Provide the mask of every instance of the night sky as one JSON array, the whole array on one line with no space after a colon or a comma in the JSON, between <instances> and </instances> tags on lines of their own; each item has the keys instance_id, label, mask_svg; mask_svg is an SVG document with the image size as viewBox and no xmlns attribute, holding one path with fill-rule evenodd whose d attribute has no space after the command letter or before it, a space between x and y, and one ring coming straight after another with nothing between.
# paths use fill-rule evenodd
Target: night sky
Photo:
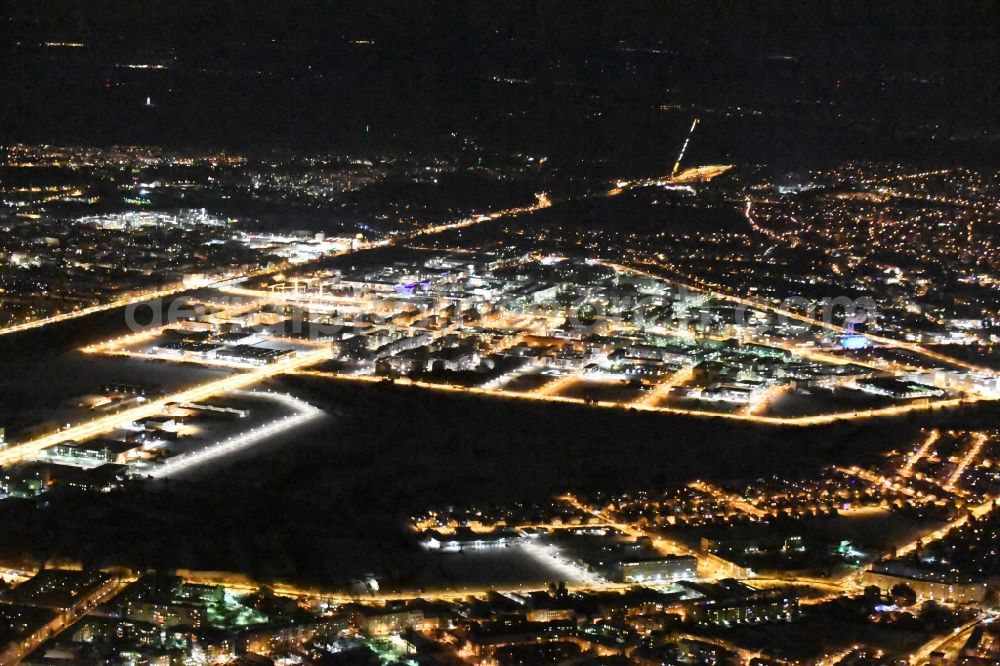
<instances>
[{"instance_id":1,"label":"night sky","mask_svg":"<svg viewBox=\"0 0 1000 666\"><path fill-rule=\"evenodd\" d=\"M972 163L995 151L1000 22L996 3L958 2L871 5L867 3L638 3L625 11L611 3L367 3L121 2L7 2L0 106L8 141L341 150L369 147L400 150L447 149L456 137L471 137L494 150L545 151L569 156L638 162L656 159L661 150L672 150L690 115L668 112L672 105L715 112L725 119L698 140L699 159L822 164L843 159L930 161L952 158ZM83 43L83 48L43 46L52 42ZM153 64L165 69L135 69L127 66Z\"/></svg>"}]
</instances>

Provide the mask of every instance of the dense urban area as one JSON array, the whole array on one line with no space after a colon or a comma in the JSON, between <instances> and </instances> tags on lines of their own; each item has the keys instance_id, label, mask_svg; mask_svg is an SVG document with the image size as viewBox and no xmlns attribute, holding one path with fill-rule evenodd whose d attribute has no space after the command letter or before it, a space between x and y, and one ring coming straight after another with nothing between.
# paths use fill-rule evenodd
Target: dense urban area
<instances>
[{"instance_id":1,"label":"dense urban area","mask_svg":"<svg viewBox=\"0 0 1000 666\"><path fill-rule=\"evenodd\" d=\"M461 21L501 24L454 76L471 95L467 114L437 116L459 94L433 78L452 53L439 43L419 56L382 39L411 29L406 21L365 32L351 9L328 46L299 21L302 43L230 34L215 51L195 49L180 10L165 10L149 44L99 40L142 18L123 9L103 27L71 22L54 27L25 7L7 22L22 34L8 48L18 95L0 104L16 131L0 148L0 532L0 666L460 664L932 666L1000 664L1000 180L997 127L976 104L932 123L966 55L912 62L907 39L892 40L875 75L838 50L829 81L808 72L829 44L805 30L794 47L754 45L755 82L791 96L779 105L732 73L740 57L716 54L728 69L702 88L690 70L692 44L652 39L654 27L628 26L631 36L606 39L586 30L574 42L519 37L524 25L479 14ZM358 86L329 126L284 140L271 114L292 113L283 85L301 86L304 109L328 104L320 62L347 63L335 86ZM185 89L215 110L245 82L274 108L203 111L209 139L177 139ZM58 130L30 72L41 67L79 108L114 109L126 130L88 116ZM826 137L811 149L762 146L794 115ZM967 33L969 48L998 46L986 24ZM372 113L359 96L376 90L400 95ZM594 8L579 10L612 32L625 27ZM976 70L959 84L982 77L987 107L997 78ZM926 106L897 107L914 89L927 93ZM418 35L455 39L446 22ZM544 131L537 105L563 117ZM558 24L564 17L541 10L529 19ZM244 146L232 131L245 122Z\"/></svg>"}]
</instances>

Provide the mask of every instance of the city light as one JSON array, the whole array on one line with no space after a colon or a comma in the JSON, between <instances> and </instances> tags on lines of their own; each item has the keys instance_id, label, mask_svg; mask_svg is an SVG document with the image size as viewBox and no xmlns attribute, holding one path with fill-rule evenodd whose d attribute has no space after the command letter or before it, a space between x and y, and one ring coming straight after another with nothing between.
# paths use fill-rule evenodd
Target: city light
<instances>
[{"instance_id":1,"label":"city light","mask_svg":"<svg viewBox=\"0 0 1000 666\"><path fill-rule=\"evenodd\" d=\"M324 412L290 395L255 392L256 396L274 400L293 410L293 414L263 425L257 426L247 431L172 458L163 464L150 470L148 475L157 478L164 478L181 474L193 468L250 447L281 434L295 430L322 416Z\"/></svg>"}]
</instances>

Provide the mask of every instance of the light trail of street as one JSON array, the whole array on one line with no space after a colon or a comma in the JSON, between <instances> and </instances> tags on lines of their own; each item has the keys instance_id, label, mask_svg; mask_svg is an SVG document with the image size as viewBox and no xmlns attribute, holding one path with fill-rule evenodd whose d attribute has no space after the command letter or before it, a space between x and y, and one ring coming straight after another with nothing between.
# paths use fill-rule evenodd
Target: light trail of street
<instances>
[{"instance_id":1,"label":"light trail of street","mask_svg":"<svg viewBox=\"0 0 1000 666\"><path fill-rule=\"evenodd\" d=\"M815 661L815 666L835 666L858 649L858 646L854 645L844 648L842 648L832 652L824 654Z\"/></svg>"},{"instance_id":2,"label":"light trail of street","mask_svg":"<svg viewBox=\"0 0 1000 666\"><path fill-rule=\"evenodd\" d=\"M665 380L655 385L652 390L633 401L629 406L641 408L656 408L661 400L667 397L674 388L679 385L688 381L693 375L693 366L681 368Z\"/></svg>"},{"instance_id":3,"label":"light trail of street","mask_svg":"<svg viewBox=\"0 0 1000 666\"><path fill-rule=\"evenodd\" d=\"M405 235L408 238L437 234L447 231L467 228L485 222L507 217L511 217L536 212L552 205L552 202L545 193L539 193L535 204L521 207L517 207L469 217L458 221L425 227Z\"/></svg>"},{"instance_id":4,"label":"light trail of street","mask_svg":"<svg viewBox=\"0 0 1000 666\"><path fill-rule=\"evenodd\" d=\"M95 418L64 429L17 444L0 451L0 466L30 459L45 449L60 443L72 440L77 441L85 440L135 421L161 414L169 403L198 402L219 394L244 388L275 375L292 372L329 359L331 355L329 348L304 352L248 372L238 373L216 380L200 384L119 412Z\"/></svg>"},{"instance_id":5,"label":"light trail of street","mask_svg":"<svg viewBox=\"0 0 1000 666\"><path fill-rule=\"evenodd\" d=\"M798 239L792 234L782 234L771 230L758 224L753 218L751 214L752 210L752 199L748 196L746 199L746 206L743 213L745 218L752 229L774 240L785 242L789 240L786 236L791 236L792 246L798 245Z\"/></svg>"},{"instance_id":6,"label":"light trail of street","mask_svg":"<svg viewBox=\"0 0 1000 666\"><path fill-rule=\"evenodd\" d=\"M0 336L23 332L66 321L117 308L172 296L192 289L193 287L182 285L177 285L165 289L126 296L105 303L47 317L0 328Z\"/></svg>"},{"instance_id":7,"label":"light trail of street","mask_svg":"<svg viewBox=\"0 0 1000 666\"><path fill-rule=\"evenodd\" d=\"M861 468L855 466L848 468L839 467L835 468L838 472L858 478L877 486L887 488L906 495L910 497L933 497L911 488L903 482L889 477L883 476Z\"/></svg>"},{"instance_id":8,"label":"light trail of street","mask_svg":"<svg viewBox=\"0 0 1000 666\"><path fill-rule=\"evenodd\" d=\"M199 284L187 285L180 283L157 290L126 294L107 302L70 312L62 313L35 320L0 328L0 336L23 332L105 311L174 296L185 292L203 288L221 287L250 278L273 274L288 267L282 264L240 273L229 273Z\"/></svg>"},{"instance_id":9,"label":"light trail of street","mask_svg":"<svg viewBox=\"0 0 1000 666\"><path fill-rule=\"evenodd\" d=\"M973 620L953 629L949 634L934 637L909 656L909 663L915 666L919 666L928 662L933 652L951 652L956 653L968 639L972 632L984 618L984 613L976 616ZM943 663L954 663L946 658Z\"/></svg>"},{"instance_id":10,"label":"light trail of street","mask_svg":"<svg viewBox=\"0 0 1000 666\"><path fill-rule=\"evenodd\" d=\"M994 507L994 500L990 498L985 498L984 502L974 507L966 513L943 526L915 540L900 547L896 551L897 557L913 552L921 545L925 545L943 538L954 529L964 526L968 521L970 517L981 518L991 512Z\"/></svg>"},{"instance_id":11,"label":"light trail of street","mask_svg":"<svg viewBox=\"0 0 1000 666\"><path fill-rule=\"evenodd\" d=\"M267 585L275 594L288 597L314 599L340 604L362 601L377 603L412 600L416 598L447 601L458 601L473 597L486 597L490 592L525 594L530 592L545 591L548 587L535 584L520 584L512 586L464 586L385 592L359 594L279 583ZM178 575L188 582L201 584L220 585L237 592L252 593L260 589L261 584L250 581L240 574L221 574L217 572L201 572L179 571ZM630 584L607 582L597 586L568 582L567 591L584 593L589 592L626 591L636 587Z\"/></svg>"},{"instance_id":12,"label":"light trail of street","mask_svg":"<svg viewBox=\"0 0 1000 666\"><path fill-rule=\"evenodd\" d=\"M923 442L911 456L909 456L905 464L900 470L900 475L906 477L910 476L916 464L921 460L927 456L933 446L940 438L940 431L936 429L930 431Z\"/></svg>"},{"instance_id":13,"label":"light trail of street","mask_svg":"<svg viewBox=\"0 0 1000 666\"><path fill-rule=\"evenodd\" d=\"M687 484L690 488L709 495L724 502L743 513L759 518L768 517L769 513L734 494L725 492L713 485L699 480Z\"/></svg>"},{"instance_id":14,"label":"light trail of street","mask_svg":"<svg viewBox=\"0 0 1000 666\"><path fill-rule=\"evenodd\" d=\"M956 467L943 486L944 490L953 491L960 480L962 476L970 465L974 463L980 454L983 448L990 439L984 432L975 432L972 436L972 443L962 456L959 461Z\"/></svg>"},{"instance_id":15,"label":"light trail of street","mask_svg":"<svg viewBox=\"0 0 1000 666\"><path fill-rule=\"evenodd\" d=\"M764 587L787 586L802 586L816 589L826 593L821 599L828 600L845 594L852 590L851 586L847 585L843 579L824 579L800 576L789 574L776 574L762 575L754 574L749 580L756 586Z\"/></svg>"},{"instance_id":16,"label":"light trail of street","mask_svg":"<svg viewBox=\"0 0 1000 666\"><path fill-rule=\"evenodd\" d=\"M541 398L557 396L581 379L581 375L577 373L571 373L555 378L529 393L534 397Z\"/></svg>"},{"instance_id":17,"label":"light trail of street","mask_svg":"<svg viewBox=\"0 0 1000 666\"><path fill-rule=\"evenodd\" d=\"M410 600L419 598L452 601L459 601L472 596L485 597L491 592L525 594L531 592L546 591L549 586L529 583L509 586L463 586L392 591L358 594L335 589L301 586L283 583L268 583L267 587L279 596L319 600L340 604L362 601L381 603ZM237 593L252 593L258 591L263 584L250 580L243 574L213 571L209 572L194 571L181 569L176 574L186 582L193 584L219 585ZM587 582L567 582L567 589L572 592L602 592L613 591L622 592L635 588L633 584L616 583L602 580L595 585ZM0 570L7 575L14 576L23 581L34 575L38 571ZM136 577L122 576L115 570L117 592L126 585L135 581ZM101 596L99 603L103 603L114 596L109 592L106 596ZM68 570L79 571L80 567L60 567Z\"/></svg>"},{"instance_id":18,"label":"light trail of street","mask_svg":"<svg viewBox=\"0 0 1000 666\"><path fill-rule=\"evenodd\" d=\"M601 400L588 402L584 399L558 395L540 395L530 392L519 392L481 387L469 387L457 385L436 383L402 377L391 380L391 384L448 392L465 393L516 400L530 400L593 406L609 409L633 410L657 413L664 413L703 418L743 421L775 426L790 426L799 427L825 425L855 420L895 417L915 412L973 404L986 399L981 397L952 398L924 403L914 403L847 412L785 417L712 411ZM386 383L387 378L370 375L357 375L329 372L306 371L296 373L335 380L368 383Z\"/></svg>"}]
</instances>

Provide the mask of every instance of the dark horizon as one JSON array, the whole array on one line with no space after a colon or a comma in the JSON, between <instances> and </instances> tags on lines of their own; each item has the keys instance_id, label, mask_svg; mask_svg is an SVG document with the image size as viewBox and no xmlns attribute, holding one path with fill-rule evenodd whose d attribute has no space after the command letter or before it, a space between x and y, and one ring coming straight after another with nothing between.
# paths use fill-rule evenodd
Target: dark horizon
<instances>
[{"instance_id":1,"label":"dark horizon","mask_svg":"<svg viewBox=\"0 0 1000 666\"><path fill-rule=\"evenodd\" d=\"M584 156L621 162L658 160L658 151L673 154L691 117L701 116L706 128L695 148L704 160L792 166L868 158L947 167L950 162L977 163L1000 146L991 111L1000 99L991 54L1000 48L998 12L981 3L868 6L861 2L789 8L780 2L733 8L724 4L642 5L626 13L598 4L383 4L365 5L297 3L249 8L243 3L148 4L122 2L95 8L82 3L14 3L5 23L8 29L1 108L7 142L89 145L136 144L245 151L289 148L349 152L376 150L456 152L463 137L479 141L486 152L542 151L572 159ZM43 46L61 42L85 44L80 48ZM139 64L165 69L128 69Z\"/></svg>"}]
</instances>

